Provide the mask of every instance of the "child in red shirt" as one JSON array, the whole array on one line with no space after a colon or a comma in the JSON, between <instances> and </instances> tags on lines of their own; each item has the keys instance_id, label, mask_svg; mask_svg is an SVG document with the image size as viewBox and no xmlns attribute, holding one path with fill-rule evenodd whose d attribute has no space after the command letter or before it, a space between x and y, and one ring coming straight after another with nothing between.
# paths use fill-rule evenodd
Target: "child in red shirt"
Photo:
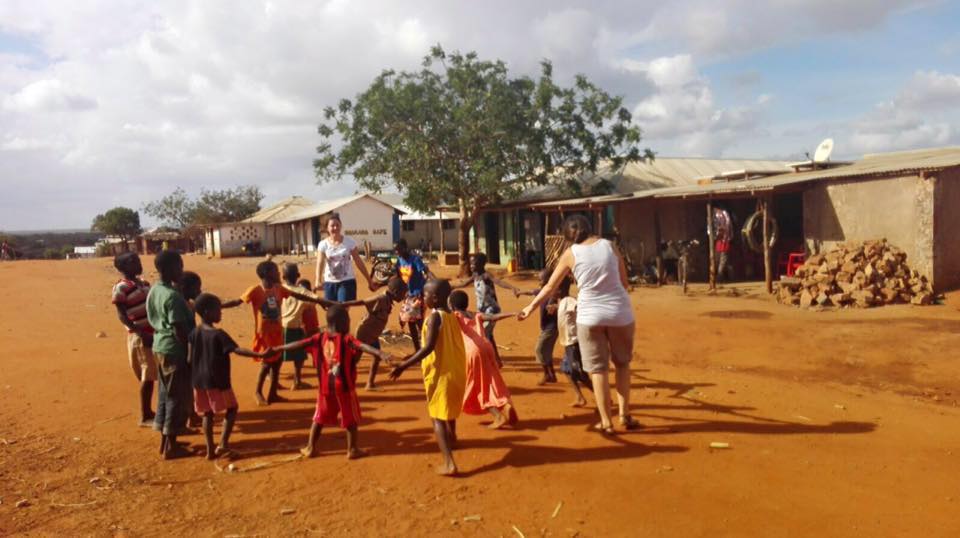
<instances>
[{"instance_id":1,"label":"child in red shirt","mask_svg":"<svg viewBox=\"0 0 960 538\"><path fill-rule=\"evenodd\" d=\"M281 286L278 266L273 261L264 261L256 266L257 276L261 279L261 283L247 289L239 299L227 301L222 304L223 309L232 308L247 303L251 305L254 317L255 331L251 348L256 352L267 350L272 351L262 359L262 364L257 383L255 397L258 404L262 406L270 403L287 401L277 394L279 386L279 376L282 354L277 352L276 347L283 345L283 331L281 321L281 307L283 299L291 296L300 300L319 304L325 308L333 303L304 290L298 291ZM271 380L271 385L266 400L262 393L263 384L269 373Z\"/></svg>"},{"instance_id":2,"label":"child in red shirt","mask_svg":"<svg viewBox=\"0 0 960 538\"><path fill-rule=\"evenodd\" d=\"M333 304L326 311L327 325L326 330L309 338L280 347L275 351L284 351L312 346L315 350L314 356L322 358L316 365L318 376L318 398L307 445L300 452L306 457L315 457L318 440L324 426L340 426L347 431L347 459L355 459L365 456L366 452L358 448L358 423L361 416L359 403L356 391L357 365L364 352L388 362L393 362L389 354L362 343L349 334L350 321L347 309L339 304Z\"/></svg>"}]
</instances>

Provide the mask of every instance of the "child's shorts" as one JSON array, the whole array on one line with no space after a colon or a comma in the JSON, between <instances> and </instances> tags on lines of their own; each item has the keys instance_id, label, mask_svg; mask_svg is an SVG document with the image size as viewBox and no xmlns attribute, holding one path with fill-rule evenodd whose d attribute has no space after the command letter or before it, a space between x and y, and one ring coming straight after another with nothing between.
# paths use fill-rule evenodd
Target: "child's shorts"
<instances>
[{"instance_id":1,"label":"child's shorts","mask_svg":"<svg viewBox=\"0 0 960 538\"><path fill-rule=\"evenodd\" d=\"M324 396L323 391L318 391L318 395L315 413L313 420L315 424L326 426L339 426L346 429L357 425L361 416L359 403L355 390L348 391L332 391Z\"/></svg>"},{"instance_id":2,"label":"child's shorts","mask_svg":"<svg viewBox=\"0 0 960 538\"><path fill-rule=\"evenodd\" d=\"M573 380L582 383L586 383L590 381L589 375L584 371L579 344L575 343L570 345L565 346L564 356L561 365L561 371Z\"/></svg>"},{"instance_id":3,"label":"child's shorts","mask_svg":"<svg viewBox=\"0 0 960 538\"><path fill-rule=\"evenodd\" d=\"M193 388L194 402L194 410L199 415L203 415L209 412L216 413L224 413L229 409L238 407L238 402L232 389L201 389Z\"/></svg>"},{"instance_id":4,"label":"child's shorts","mask_svg":"<svg viewBox=\"0 0 960 538\"><path fill-rule=\"evenodd\" d=\"M157 380L157 363L150 347L146 346L139 334L129 332L127 340L127 346L129 363L137 379L142 382Z\"/></svg>"},{"instance_id":5,"label":"child's shorts","mask_svg":"<svg viewBox=\"0 0 960 538\"><path fill-rule=\"evenodd\" d=\"M284 344L288 344L300 341L306 337L305 332L302 328L283 328ZM283 362L305 362L307 353L304 347L299 349L289 350L283 352Z\"/></svg>"}]
</instances>

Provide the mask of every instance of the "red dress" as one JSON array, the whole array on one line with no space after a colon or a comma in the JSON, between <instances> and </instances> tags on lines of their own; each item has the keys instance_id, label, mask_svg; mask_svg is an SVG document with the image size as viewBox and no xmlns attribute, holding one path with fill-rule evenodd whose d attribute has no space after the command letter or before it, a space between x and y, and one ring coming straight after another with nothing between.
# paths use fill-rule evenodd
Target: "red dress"
<instances>
[{"instance_id":1,"label":"red dress","mask_svg":"<svg viewBox=\"0 0 960 538\"><path fill-rule=\"evenodd\" d=\"M357 375L357 364L362 354L359 343L352 335L331 334L325 331L311 337L314 357L323 357L316 366L319 378L318 394L315 414L313 418L314 423L325 426L339 426L346 429L357 425L361 416L359 403L355 387Z\"/></svg>"},{"instance_id":2,"label":"red dress","mask_svg":"<svg viewBox=\"0 0 960 538\"><path fill-rule=\"evenodd\" d=\"M496 363L496 357L492 343L486 338L480 313L471 320L457 311L455 314L460 326L463 337L466 355L466 389L462 408L464 413L476 415L486 414L489 407L501 408L511 402L511 396Z\"/></svg>"}]
</instances>

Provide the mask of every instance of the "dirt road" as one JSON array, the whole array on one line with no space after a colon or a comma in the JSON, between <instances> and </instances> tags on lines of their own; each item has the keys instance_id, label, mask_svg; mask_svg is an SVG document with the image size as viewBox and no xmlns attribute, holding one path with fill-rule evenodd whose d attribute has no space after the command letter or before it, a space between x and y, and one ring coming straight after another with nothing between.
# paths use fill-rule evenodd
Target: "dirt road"
<instances>
[{"instance_id":1,"label":"dirt road","mask_svg":"<svg viewBox=\"0 0 960 538\"><path fill-rule=\"evenodd\" d=\"M939 307L896 306L867 311L809 312L782 307L750 288L739 288L739 297L709 296L696 286L691 297L680 297L675 287L634 291L638 324L634 376L635 415L646 428L607 439L589 430L593 411L567 407L572 398L564 384L540 387L532 350L538 331L536 321L503 321L497 330L521 423L516 430L487 431L488 419L464 416L460 421L461 448L455 454L464 476L446 480L431 473L438 458L416 368L378 393L362 393L361 445L371 451L370 458L346 462L342 431L324 431L321 458L290 461L305 442L315 398L314 391L285 392L292 402L258 409L252 397L256 365L236 357L233 382L241 407L233 444L244 456L232 474L199 457L171 462L159 461L156 433L136 427L136 383L125 360L125 335L108 300L116 276L109 259L0 263L0 328L4 350L0 375L0 534L85 535L514 536L960 536L960 360L960 296ZM202 274L205 290L231 299L256 282L253 259L218 261L187 255L186 267ZM253 320L247 308L225 311L223 326L240 342L249 342ZM521 305L501 292L507 310ZM710 442L729 442L730 449L709 449ZM396 355L408 351L407 343L391 348ZM535 281L516 278L518 284L532 287ZM265 461L273 466L249 471Z\"/></svg>"}]
</instances>

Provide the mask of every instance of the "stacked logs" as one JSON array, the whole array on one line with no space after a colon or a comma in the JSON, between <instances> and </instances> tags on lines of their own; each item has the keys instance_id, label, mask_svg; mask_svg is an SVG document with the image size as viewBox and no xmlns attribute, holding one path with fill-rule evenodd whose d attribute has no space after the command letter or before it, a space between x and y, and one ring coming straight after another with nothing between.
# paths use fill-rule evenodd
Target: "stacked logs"
<instances>
[{"instance_id":1,"label":"stacked logs","mask_svg":"<svg viewBox=\"0 0 960 538\"><path fill-rule=\"evenodd\" d=\"M898 303L902 304L927 305L932 304L934 297L931 287L926 277L908 267L906 253L882 239L847 243L829 252L812 256L796 271L794 279L783 279L780 283L778 299L780 303L804 307L821 306L854 306L864 308Z\"/></svg>"}]
</instances>

